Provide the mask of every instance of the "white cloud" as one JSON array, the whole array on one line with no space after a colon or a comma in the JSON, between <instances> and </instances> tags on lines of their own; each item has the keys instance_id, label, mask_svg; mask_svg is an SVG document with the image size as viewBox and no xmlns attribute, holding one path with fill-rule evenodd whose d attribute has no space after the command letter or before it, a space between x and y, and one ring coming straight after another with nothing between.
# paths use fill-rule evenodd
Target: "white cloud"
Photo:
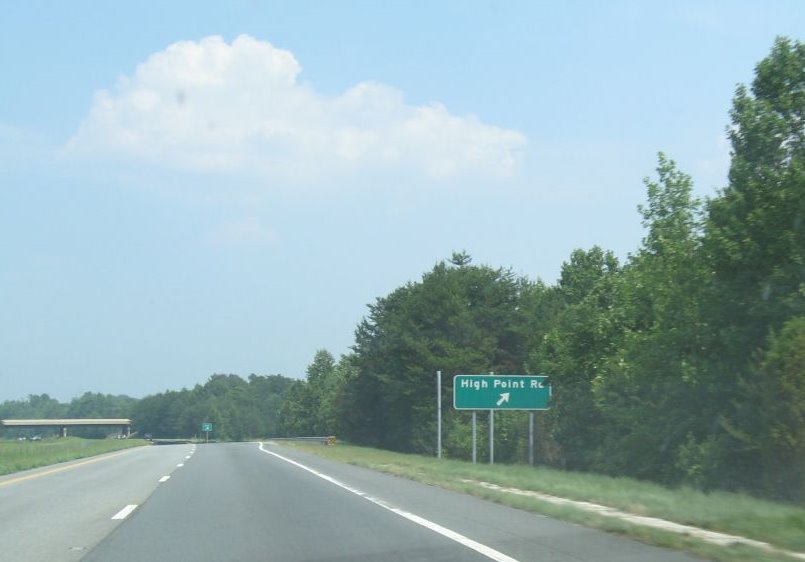
<instances>
[{"instance_id":1,"label":"white cloud","mask_svg":"<svg viewBox=\"0 0 805 562\"><path fill-rule=\"evenodd\" d=\"M213 247L221 248L230 246L253 245L263 245L277 241L277 235L274 230L264 225L257 219L253 217L245 218L221 224L214 228L209 236L209 241Z\"/></svg>"},{"instance_id":2,"label":"white cloud","mask_svg":"<svg viewBox=\"0 0 805 562\"><path fill-rule=\"evenodd\" d=\"M151 56L129 77L121 77L113 89L96 92L89 114L64 150L71 157L112 159L199 172L240 173L281 183L313 183L368 173L400 173L437 181L458 178L504 179L516 174L527 141L520 132L483 123L475 116L454 116L441 104L418 106L407 104L401 91L375 82L361 82L336 97L324 95L298 80L302 68L292 53L243 34L229 44L216 35L197 41L181 41Z\"/></svg>"}]
</instances>

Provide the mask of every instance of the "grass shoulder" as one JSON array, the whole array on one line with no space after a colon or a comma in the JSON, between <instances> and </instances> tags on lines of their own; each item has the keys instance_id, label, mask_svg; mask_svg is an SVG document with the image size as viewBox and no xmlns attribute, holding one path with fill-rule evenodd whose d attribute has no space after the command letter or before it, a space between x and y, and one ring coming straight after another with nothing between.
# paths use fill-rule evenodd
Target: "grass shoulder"
<instances>
[{"instance_id":1,"label":"grass shoulder","mask_svg":"<svg viewBox=\"0 0 805 562\"><path fill-rule=\"evenodd\" d=\"M20 471L77 459L144 445L149 442L139 439L85 439L74 437L64 438L47 438L40 441L6 441L0 440L0 476Z\"/></svg>"},{"instance_id":2,"label":"grass shoulder","mask_svg":"<svg viewBox=\"0 0 805 562\"><path fill-rule=\"evenodd\" d=\"M776 548L805 553L805 508L763 500L742 494L722 492L705 493L691 488L670 488L638 480L520 465L490 465L401 453L344 444L328 447L316 444L293 443L287 445L334 460L365 467L470 494L518 508L629 536L651 544L687 550L714 560L735 561L785 561L793 559L781 553L770 552L739 545L715 545L687 536L633 524L569 506L557 506L535 498L518 496L486 488L467 481L482 482L599 504L637 515L653 517L722 533L740 536L768 543Z\"/></svg>"}]
</instances>

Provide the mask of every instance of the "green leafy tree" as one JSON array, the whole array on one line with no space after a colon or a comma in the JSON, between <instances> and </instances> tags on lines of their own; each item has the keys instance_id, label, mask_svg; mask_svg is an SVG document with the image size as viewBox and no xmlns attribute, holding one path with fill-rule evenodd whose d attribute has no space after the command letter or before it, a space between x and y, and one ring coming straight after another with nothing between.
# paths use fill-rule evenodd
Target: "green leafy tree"
<instances>
[{"instance_id":1,"label":"green leafy tree","mask_svg":"<svg viewBox=\"0 0 805 562\"><path fill-rule=\"evenodd\" d=\"M312 414L315 410L317 405L315 395L307 381L296 381L289 390L282 404L279 417L279 422L282 433L287 436L296 437L313 436L316 432L316 421Z\"/></svg>"},{"instance_id":2,"label":"green leafy tree","mask_svg":"<svg viewBox=\"0 0 805 562\"><path fill-rule=\"evenodd\" d=\"M241 440L259 437L274 436L281 432L279 425L279 413L282 403L295 381L279 375L267 376L251 375L247 381L236 375L217 374L210 377L204 385L196 385L192 390L170 391L146 397L137 402L132 409L133 428L141 434L149 433L156 437L193 437L200 434L202 422L214 423L213 438L221 440Z\"/></svg>"},{"instance_id":3,"label":"green leafy tree","mask_svg":"<svg viewBox=\"0 0 805 562\"><path fill-rule=\"evenodd\" d=\"M328 351L323 349L317 351L311 363L307 368L305 381L299 381L293 385L281 408L280 421L283 431L289 436L321 436L333 433L333 394L338 392L338 380L339 376L334 358Z\"/></svg>"},{"instance_id":4,"label":"green leafy tree","mask_svg":"<svg viewBox=\"0 0 805 562\"><path fill-rule=\"evenodd\" d=\"M454 255L450 263L440 262L417 283L409 283L371 305L369 314L356 331L354 363L357 370L344 389L344 428L349 438L360 442L404 451L433 452L435 427L435 371L442 370L445 377L443 400L447 403L452 389L451 374L493 371L515 373L523 369L527 355L526 348L525 318L519 304L528 284L508 270L470 265L470 257L463 253Z\"/></svg>"},{"instance_id":5,"label":"green leafy tree","mask_svg":"<svg viewBox=\"0 0 805 562\"><path fill-rule=\"evenodd\" d=\"M805 378L805 317L796 317L786 321L780 331L770 336L767 350L760 355L752 368L752 375L739 381L733 402L735 413L730 419L721 421L725 430L720 439L709 442L709 448L698 452L697 460L702 464L703 479L707 485L715 478L728 478L730 483L786 501L805 501ZM719 453L721 464L710 459ZM730 460L733 465L726 465L722 459Z\"/></svg>"},{"instance_id":6,"label":"green leafy tree","mask_svg":"<svg viewBox=\"0 0 805 562\"><path fill-rule=\"evenodd\" d=\"M345 389L357 375L357 369L354 355L345 355L340 359L324 382L321 393L320 410L320 415L322 434L341 436L344 430L344 425L341 415L345 407Z\"/></svg>"},{"instance_id":7,"label":"green leafy tree","mask_svg":"<svg viewBox=\"0 0 805 562\"><path fill-rule=\"evenodd\" d=\"M717 280L720 298L716 302L725 355L731 359L729 369L746 373L752 354L765 345L769 329L777 330L788 317L805 314L805 124L805 44L778 37L769 56L757 65L751 89L741 84L737 89L731 113L732 125L729 130L732 152L728 186L709 204L709 219L706 245Z\"/></svg>"},{"instance_id":8,"label":"green leafy tree","mask_svg":"<svg viewBox=\"0 0 805 562\"><path fill-rule=\"evenodd\" d=\"M529 364L540 373L551 376L553 391L552 405L547 417L547 428L558 449L557 454L549 462L572 469L589 469L592 457L602 438L601 417L594 402L591 382L599 375L605 359L621 339L623 331L620 320L612 310L618 303L620 267L614 255L596 246L587 251L575 250L563 265L556 293L563 307L555 314L553 324L530 357Z\"/></svg>"},{"instance_id":9,"label":"green leafy tree","mask_svg":"<svg viewBox=\"0 0 805 562\"><path fill-rule=\"evenodd\" d=\"M656 181L646 179L647 203L639 207L647 233L640 249L623 271L618 307L623 319L624 337L616 350L612 350L594 384L597 406L604 416L606 436L598 450L595 466L610 473L630 475L664 481L674 481L680 478L676 464L678 450L689 434L699 432L702 401L706 389L702 379L702 352L705 347L707 328L700 310L700 304L710 285L710 276L701 253L701 204L692 195L692 182L690 177L678 170L673 162L660 153Z\"/></svg>"},{"instance_id":10,"label":"green leafy tree","mask_svg":"<svg viewBox=\"0 0 805 562\"><path fill-rule=\"evenodd\" d=\"M744 402L747 398L746 389L756 377L758 358L765 354L770 332L777 333L788 320L805 314L805 129L802 121L805 105L805 44L778 37L769 55L757 65L751 87L738 86L733 102L729 133L732 149L728 186L709 203L704 247L714 275L713 290L705 305L714 336L707 352L718 360L711 370L711 395L718 396L716 431L701 443L692 443L689 456L696 461L697 473L704 482L759 490L768 466L763 463L755 445L762 434L760 424L750 423ZM789 407L784 396L777 409Z\"/></svg>"},{"instance_id":11,"label":"green leafy tree","mask_svg":"<svg viewBox=\"0 0 805 562\"><path fill-rule=\"evenodd\" d=\"M281 432L279 424L279 414L283 401L294 381L289 378L279 375L262 376L253 374L248 378L250 390L254 405L254 414L259 421L255 435L267 436L279 436Z\"/></svg>"},{"instance_id":12,"label":"green leafy tree","mask_svg":"<svg viewBox=\"0 0 805 562\"><path fill-rule=\"evenodd\" d=\"M805 316L789 319L784 325L779 334L772 337L768 352L764 355L754 387L745 399L746 405L758 400L761 420L759 434L756 439L762 461L765 489L773 495L788 500L805 501L805 410Z\"/></svg>"}]
</instances>

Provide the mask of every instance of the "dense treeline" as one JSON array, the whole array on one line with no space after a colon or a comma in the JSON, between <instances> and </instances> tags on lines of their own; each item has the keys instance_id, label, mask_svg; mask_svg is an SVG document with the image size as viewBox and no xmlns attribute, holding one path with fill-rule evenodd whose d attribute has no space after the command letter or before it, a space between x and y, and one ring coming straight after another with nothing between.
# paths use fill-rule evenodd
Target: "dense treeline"
<instances>
[{"instance_id":1,"label":"dense treeline","mask_svg":"<svg viewBox=\"0 0 805 562\"><path fill-rule=\"evenodd\" d=\"M279 424L279 414L286 394L295 385L295 380L280 375L262 376L251 374L246 381L237 375L212 375L204 385L197 385L193 388L154 394L141 399L88 392L68 403L61 403L45 394L29 396L26 400L0 402L0 418L132 418L132 430L140 437L149 434L156 438L187 438L200 436L202 423L208 422L214 425L213 438L220 440L241 440L249 438L286 435L286 430ZM102 437L119 432L114 428L77 428L69 430L71 434L86 437ZM6 429L4 437L57 434L55 429ZM297 426L291 426L292 432L297 430Z\"/></svg>"},{"instance_id":2,"label":"dense treeline","mask_svg":"<svg viewBox=\"0 0 805 562\"><path fill-rule=\"evenodd\" d=\"M252 374L245 380L236 375L212 375L204 385L197 385L193 388L150 395L138 401L132 410L133 428L141 434L149 433L154 437L192 437L201 435L201 423L212 423L214 428L211 437L220 440L241 440L258 437L281 435L278 418L281 405L286 394L295 381L281 375L263 376Z\"/></svg>"},{"instance_id":3,"label":"dense treeline","mask_svg":"<svg viewBox=\"0 0 805 562\"><path fill-rule=\"evenodd\" d=\"M30 395L26 400L11 400L0 403L0 419L99 418L129 418L136 399L125 395L115 395L87 392L67 403L62 403L46 394ZM71 428L70 434L83 437L102 437L107 434L120 433L117 428ZM27 429L3 429L4 435L8 437L57 434L57 428Z\"/></svg>"},{"instance_id":4,"label":"dense treeline","mask_svg":"<svg viewBox=\"0 0 805 562\"><path fill-rule=\"evenodd\" d=\"M646 180L647 200L639 209L647 233L640 247L623 263L599 247L572 252L555 287L516 276L511 270L472 265L470 256L462 252L377 301L357 329L353 353L336 363L326 351L317 353L306 380L293 386L282 408L282 424L298 432L336 432L353 441L405 451L433 453L435 442L435 372L550 374L554 390L553 409L538 417L539 461L549 465L650 479L666 483L741 489L776 497L805 501L805 124L805 44L781 38L757 68L751 88L740 86L735 95L728 132L732 146L728 185L709 201L693 197L691 179L661 153L655 178ZM496 457L506 461L524 460L526 414L505 412L496 418ZM466 458L469 454L469 414L445 410L444 439L447 455ZM450 404L452 376L446 376L443 399Z\"/></svg>"}]
</instances>

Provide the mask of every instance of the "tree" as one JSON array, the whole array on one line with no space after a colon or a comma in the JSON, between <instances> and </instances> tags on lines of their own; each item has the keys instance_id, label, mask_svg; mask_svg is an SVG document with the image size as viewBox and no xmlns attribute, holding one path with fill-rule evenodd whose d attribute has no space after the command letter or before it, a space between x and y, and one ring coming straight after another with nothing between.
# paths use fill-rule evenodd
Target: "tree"
<instances>
[{"instance_id":1,"label":"tree","mask_svg":"<svg viewBox=\"0 0 805 562\"><path fill-rule=\"evenodd\" d=\"M279 375L261 376L252 373L248 379L250 390L250 394L253 398L255 415L260 421L255 435L270 436L279 436L281 432L279 421L279 415L282 404L289 390L294 383L293 379Z\"/></svg>"},{"instance_id":2,"label":"tree","mask_svg":"<svg viewBox=\"0 0 805 562\"><path fill-rule=\"evenodd\" d=\"M706 258L713 272L713 287L709 298L703 302L705 315L711 327L708 355L716 359L710 371L711 396L717 396L715 431L703 441L692 442L688 450L702 481L750 489L762 489L768 467L762 461L757 444L763 433L761 425L754 422L744 403L757 377L759 358L766 356L770 333L778 333L791 318L805 315L805 127L802 122L805 106L805 44L778 37L769 55L757 65L751 88L739 84L733 102L729 135L733 150L728 185L716 198L708 202L706 229L703 241ZM784 396L775 409L787 409L789 398Z\"/></svg>"},{"instance_id":3,"label":"tree","mask_svg":"<svg viewBox=\"0 0 805 562\"><path fill-rule=\"evenodd\" d=\"M745 397L745 404L751 404L756 400L760 400L760 430L756 439L763 465L764 486L769 493L788 500L805 501L805 408L805 316L787 320L778 334L771 336L769 348L761 363L758 376L750 394Z\"/></svg>"},{"instance_id":4,"label":"tree","mask_svg":"<svg viewBox=\"0 0 805 562\"><path fill-rule=\"evenodd\" d=\"M137 400L124 395L115 396L98 393L87 392L71 401L67 410L66 417L75 418L129 418L133 407ZM72 434L83 437L100 438L108 435L113 428L98 427L100 428L77 428L73 430Z\"/></svg>"},{"instance_id":5,"label":"tree","mask_svg":"<svg viewBox=\"0 0 805 562\"><path fill-rule=\"evenodd\" d=\"M291 388L282 405L280 413L280 425L285 434L293 436L321 436L335 433L335 428L340 425L337 421L337 415L334 409L344 377L344 370L336 364L332 355L326 350L322 349L317 351L311 363L306 369L306 381L297 381Z\"/></svg>"},{"instance_id":6,"label":"tree","mask_svg":"<svg viewBox=\"0 0 805 562\"><path fill-rule=\"evenodd\" d=\"M276 435L281 431L279 427L279 410L294 381L279 375L268 376L250 375L248 382L236 375L223 375L217 374L210 377L204 385L196 385L192 390L170 391L142 398L133 408L132 417L134 428L142 434L150 433L155 437L192 437L199 434L202 422L214 423L214 438L222 440L238 440Z\"/></svg>"},{"instance_id":7,"label":"tree","mask_svg":"<svg viewBox=\"0 0 805 562\"><path fill-rule=\"evenodd\" d=\"M463 250L459 252L453 252L450 259L450 263L458 267L462 267L468 265L472 262L472 257L465 251Z\"/></svg>"},{"instance_id":8,"label":"tree","mask_svg":"<svg viewBox=\"0 0 805 562\"><path fill-rule=\"evenodd\" d=\"M315 384L331 375L335 367L335 361L332 355L325 348L317 351L312 362L306 369L306 375L307 381L315 385Z\"/></svg>"},{"instance_id":9,"label":"tree","mask_svg":"<svg viewBox=\"0 0 805 562\"><path fill-rule=\"evenodd\" d=\"M705 242L718 284L717 310L713 313L719 315L726 355L732 359L730 367L733 371L746 373L751 355L764 346L769 329L778 330L788 317L805 314L805 123L805 44L778 37L769 56L757 65L751 90L742 85L737 88L731 113L732 125L729 130L732 152L728 186L709 205L708 233Z\"/></svg>"},{"instance_id":10,"label":"tree","mask_svg":"<svg viewBox=\"0 0 805 562\"><path fill-rule=\"evenodd\" d=\"M531 355L529 364L539 372L550 376L554 390L551 409L548 413L548 430L559 448L558 458L551 459L554 464L572 469L589 469L596 449L602 439L601 416L593 400L592 383L599 374L605 359L622 338L623 328L614 310L618 303L620 267L614 255L596 246L587 251L578 249L573 251L569 260L563 263L556 292L564 307L556 313L551 327L540 341L539 346Z\"/></svg>"},{"instance_id":11,"label":"tree","mask_svg":"<svg viewBox=\"0 0 805 562\"><path fill-rule=\"evenodd\" d=\"M344 355L335 366L322 385L320 407L321 434L332 435L342 435L345 426L342 416L346 406L346 396L345 389L357 375L357 369L354 355Z\"/></svg>"},{"instance_id":12,"label":"tree","mask_svg":"<svg viewBox=\"0 0 805 562\"><path fill-rule=\"evenodd\" d=\"M596 455L595 465L598 470L669 482L677 481L681 478L677 462L678 450L690 434L698 435L702 426L702 401L707 395L702 363L707 329L699 307L710 285L708 269L702 258L701 245L701 203L692 196L692 179L677 169L673 161L659 154L656 181L646 178L647 204L639 206L647 232L640 249L623 271L617 305L624 330L619 346L612 348L593 384L597 407L603 416L605 437Z\"/></svg>"},{"instance_id":13,"label":"tree","mask_svg":"<svg viewBox=\"0 0 805 562\"><path fill-rule=\"evenodd\" d=\"M612 252L606 252L596 245L589 250L576 249L572 252L569 261L562 263L561 274L558 283L559 294L567 305L574 305L579 303L592 292L598 282L608 275L619 271L619 262Z\"/></svg>"},{"instance_id":14,"label":"tree","mask_svg":"<svg viewBox=\"0 0 805 562\"><path fill-rule=\"evenodd\" d=\"M435 409L433 398L436 370L442 370L445 375L444 391L446 398L451 391L450 374L481 372L519 372L525 364L527 354L526 347L525 318L519 304L529 284L508 270L470 265L469 254L454 255L450 263L440 262L417 283L406 284L369 306L369 315L357 326L354 350L355 375L348 379L343 393L345 428L348 438L367 444L383 446L403 451L432 452L434 447Z\"/></svg>"},{"instance_id":15,"label":"tree","mask_svg":"<svg viewBox=\"0 0 805 562\"><path fill-rule=\"evenodd\" d=\"M313 436L316 432L316 420L314 416L317 412L317 404L310 383L306 381L296 381L291 387L286 395L281 407L279 417L279 423L281 431L284 435L294 437Z\"/></svg>"}]
</instances>

